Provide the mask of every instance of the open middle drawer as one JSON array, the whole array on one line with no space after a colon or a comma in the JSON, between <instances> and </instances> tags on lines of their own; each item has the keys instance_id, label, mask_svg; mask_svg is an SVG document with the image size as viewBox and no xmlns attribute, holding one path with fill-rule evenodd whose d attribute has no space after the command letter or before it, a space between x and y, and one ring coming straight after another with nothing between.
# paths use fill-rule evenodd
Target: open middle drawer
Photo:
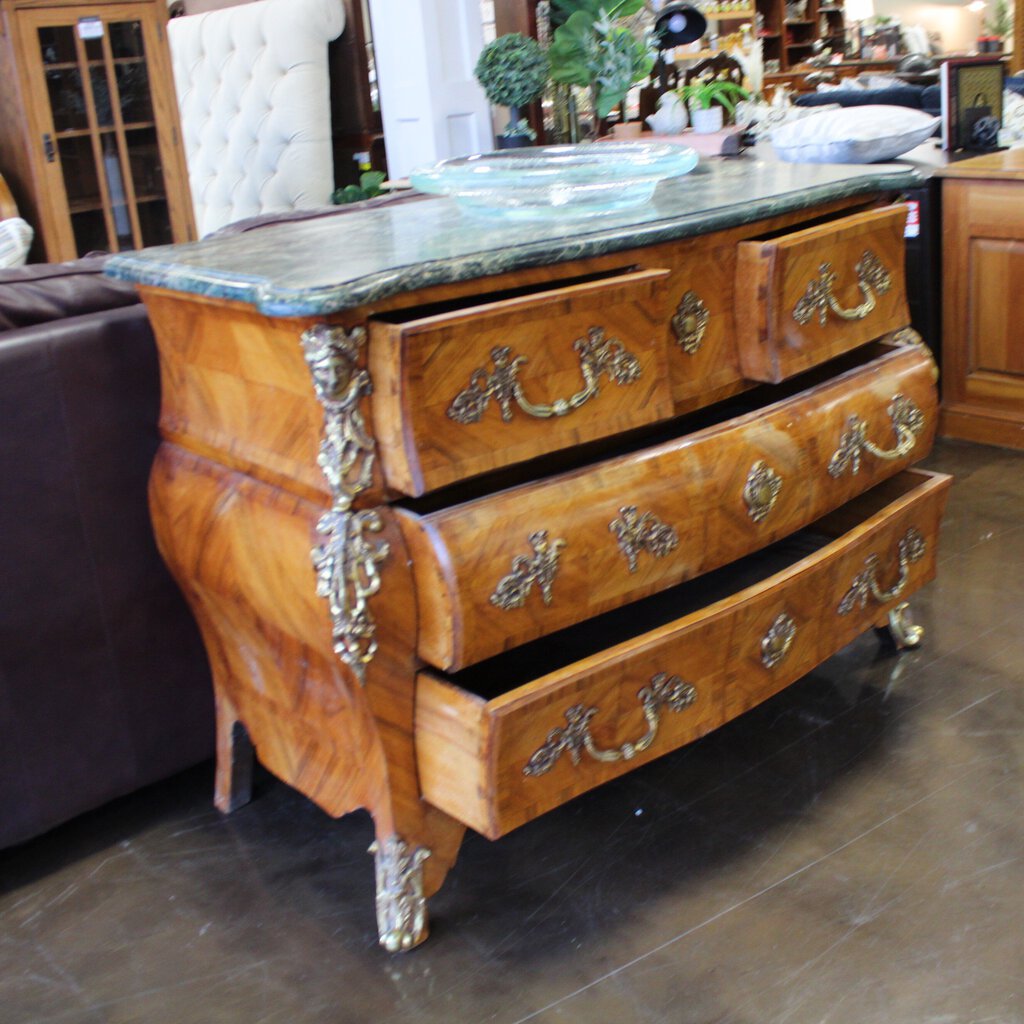
<instances>
[{"instance_id":1,"label":"open middle drawer","mask_svg":"<svg viewBox=\"0 0 1024 1024\"><path fill-rule=\"evenodd\" d=\"M951 478L942 475L906 470L801 533L734 566L449 677L425 669L417 677L415 733L421 792L427 801L493 839L605 781L705 734L794 682L875 623L934 576L938 530Z\"/></svg>"},{"instance_id":2,"label":"open middle drawer","mask_svg":"<svg viewBox=\"0 0 1024 1024\"><path fill-rule=\"evenodd\" d=\"M926 349L878 346L850 358L854 368L809 386L793 383L789 397L758 407L750 397L751 412L631 454L434 511L417 512L424 500L396 510L405 540L413 554L419 622L418 651L423 660L442 669L455 670L722 566L797 530L929 452L936 423L935 367Z\"/></svg>"}]
</instances>

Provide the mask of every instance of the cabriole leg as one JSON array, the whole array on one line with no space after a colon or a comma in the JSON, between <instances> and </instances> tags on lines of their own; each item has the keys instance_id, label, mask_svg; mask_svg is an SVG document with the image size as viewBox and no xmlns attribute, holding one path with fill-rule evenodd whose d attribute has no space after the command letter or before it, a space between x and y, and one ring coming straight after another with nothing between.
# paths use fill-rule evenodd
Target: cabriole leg
<instances>
[{"instance_id":1,"label":"cabriole leg","mask_svg":"<svg viewBox=\"0 0 1024 1024\"><path fill-rule=\"evenodd\" d=\"M248 732L229 701L217 692L215 699L216 713L216 766L214 804L221 812L228 814L251 801L252 783L255 754Z\"/></svg>"}]
</instances>

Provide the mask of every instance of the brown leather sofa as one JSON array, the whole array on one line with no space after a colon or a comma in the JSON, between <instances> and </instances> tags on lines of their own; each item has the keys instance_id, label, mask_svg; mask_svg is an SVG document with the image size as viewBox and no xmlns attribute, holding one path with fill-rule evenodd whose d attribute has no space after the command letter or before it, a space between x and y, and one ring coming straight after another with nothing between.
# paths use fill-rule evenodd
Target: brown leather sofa
<instances>
[{"instance_id":1,"label":"brown leather sofa","mask_svg":"<svg viewBox=\"0 0 1024 1024\"><path fill-rule=\"evenodd\" d=\"M131 286L102 277L103 258L88 258L65 264L46 264L0 271L0 847L26 840L80 813L204 760L213 750L212 692L205 653L192 617L157 553L149 522L146 493L149 470L156 449L159 382L156 351L146 315Z\"/></svg>"},{"instance_id":2,"label":"brown leather sofa","mask_svg":"<svg viewBox=\"0 0 1024 1024\"><path fill-rule=\"evenodd\" d=\"M0 271L0 848L26 840L72 817L198 763L213 754L213 699L207 659L191 614L156 550L148 514L147 479L158 443L159 375L155 340L133 286L103 276L104 257L89 257L63 264L41 264ZM238 234L286 221L343 216L350 211L426 199L408 192L343 206L264 214L228 225L218 235Z\"/></svg>"}]
</instances>

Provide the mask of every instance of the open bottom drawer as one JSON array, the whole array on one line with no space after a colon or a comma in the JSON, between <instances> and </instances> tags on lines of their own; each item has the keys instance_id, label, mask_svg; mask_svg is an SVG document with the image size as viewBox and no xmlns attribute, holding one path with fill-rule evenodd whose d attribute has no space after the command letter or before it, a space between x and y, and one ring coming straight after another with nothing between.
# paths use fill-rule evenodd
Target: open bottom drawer
<instances>
[{"instance_id":1,"label":"open bottom drawer","mask_svg":"<svg viewBox=\"0 0 1024 1024\"><path fill-rule=\"evenodd\" d=\"M906 470L782 543L714 573L450 676L424 669L418 676L415 731L421 789L425 800L493 839L605 781L708 733L801 677L875 623L934 576L937 537L950 477Z\"/></svg>"}]
</instances>

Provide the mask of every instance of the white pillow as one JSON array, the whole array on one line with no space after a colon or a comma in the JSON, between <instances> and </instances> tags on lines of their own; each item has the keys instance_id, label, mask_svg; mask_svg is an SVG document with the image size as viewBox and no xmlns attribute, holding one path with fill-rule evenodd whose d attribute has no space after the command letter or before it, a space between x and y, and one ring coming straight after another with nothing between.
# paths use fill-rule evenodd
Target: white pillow
<instances>
[{"instance_id":1,"label":"white pillow","mask_svg":"<svg viewBox=\"0 0 1024 1024\"><path fill-rule=\"evenodd\" d=\"M915 109L896 106L866 105L830 111L779 127L770 133L772 144L781 159L788 162L834 163L868 163L893 159L925 141L932 135L940 119Z\"/></svg>"},{"instance_id":2,"label":"white pillow","mask_svg":"<svg viewBox=\"0 0 1024 1024\"><path fill-rule=\"evenodd\" d=\"M0 221L0 268L21 266L25 263L33 236L33 230L27 222L20 218L15 217Z\"/></svg>"},{"instance_id":3,"label":"white pillow","mask_svg":"<svg viewBox=\"0 0 1024 1024\"><path fill-rule=\"evenodd\" d=\"M1003 104L1003 132L1005 138L1001 137L1000 142L1005 145L1013 145L1024 142L1024 97L1008 89L1004 91Z\"/></svg>"}]
</instances>

